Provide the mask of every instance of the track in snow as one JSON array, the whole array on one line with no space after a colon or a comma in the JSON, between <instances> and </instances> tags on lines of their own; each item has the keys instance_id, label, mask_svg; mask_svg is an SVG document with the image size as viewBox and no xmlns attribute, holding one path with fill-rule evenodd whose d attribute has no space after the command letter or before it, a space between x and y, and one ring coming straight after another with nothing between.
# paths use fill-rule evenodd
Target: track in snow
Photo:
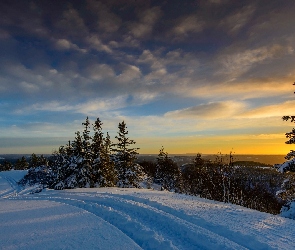
<instances>
[{"instance_id":1,"label":"track in snow","mask_svg":"<svg viewBox=\"0 0 295 250\"><path fill-rule=\"evenodd\" d=\"M249 239L245 236L243 241L235 242L211 230L216 227L208 225L207 228L198 225L198 220L190 217L180 216L179 212L154 202L129 196L110 194L103 194L51 191L53 192L41 194L26 196L26 199L48 200L74 206L87 211L99 217L113 225L124 233L144 249L246 249L249 244L254 246L263 245L261 242L257 243L253 238ZM261 248L267 249L266 245ZM236 237L236 239L241 239L241 237Z\"/></svg>"},{"instance_id":2,"label":"track in snow","mask_svg":"<svg viewBox=\"0 0 295 250\"><path fill-rule=\"evenodd\" d=\"M125 235L124 237L131 239L134 243L133 246L138 246L144 249L277 249L277 248L261 241L255 234L242 233L225 226L221 226L197 215L190 215L169 205L167 206L144 196L137 197L135 192L127 190L105 189L80 189L63 191L47 190L40 193L32 193L33 188L20 189L13 178L1 174L2 182L0 188L4 187L5 192L0 193L0 198L5 198L29 202L30 200L51 202L80 209L83 214L90 213L95 216L106 225L110 224ZM173 199L163 192L155 192L156 197L167 199ZM284 246L288 246L292 239L287 238ZM7 182L3 186L3 177ZM283 233L276 238L282 238Z\"/></svg>"}]
</instances>

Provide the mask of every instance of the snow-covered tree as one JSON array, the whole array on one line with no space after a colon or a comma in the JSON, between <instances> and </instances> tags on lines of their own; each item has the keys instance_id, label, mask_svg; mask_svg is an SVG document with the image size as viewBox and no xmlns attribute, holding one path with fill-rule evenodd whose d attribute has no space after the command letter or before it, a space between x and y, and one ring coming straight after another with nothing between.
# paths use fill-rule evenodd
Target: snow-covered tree
<instances>
[{"instance_id":1,"label":"snow-covered tree","mask_svg":"<svg viewBox=\"0 0 295 250\"><path fill-rule=\"evenodd\" d=\"M279 171L283 172L288 171L290 171L295 172L295 152L294 150L290 150L290 152L285 157L288 161L283 164L279 167ZM288 140L284 143L289 144L295 144L295 128L293 128L292 131L286 133L285 135ZM293 123L295 123L295 116L284 116L281 118L285 121L286 121L290 120ZM295 81L294 84L292 85L295 85Z\"/></svg>"},{"instance_id":2,"label":"snow-covered tree","mask_svg":"<svg viewBox=\"0 0 295 250\"><path fill-rule=\"evenodd\" d=\"M81 124L84 125L84 128L82 136L82 144L81 159L78 163L78 177L77 175L78 181L78 186L81 187L93 187L94 185L93 175L92 168L92 158L90 128L90 122L88 116L85 121L85 122Z\"/></svg>"},{"instance_id":3,"label":"snow-covered tree","mask_svg":"<svg viewBox=\"0 0 295 250\"><path fill-rule=\"evenodd\" d=\"M116 175L114 167L114 163L111 159L111 144L110 137L108 133L105 139L103 136L102 127L102 123L98 117L93 126L94 134L92 141L92 145L93 163L92 167L95 180L95 186L101 187L112 186L116 183Z\"/></svg>"},{"instance_id":4,"label":"snow-covered tree","mask_svg":"<svg viewBox=\"0 0 295 250\"><path fill-rule=\"evenodd\" d=\"M81 153L82 155L82 150L83 146L82 137L80 131L78 131L74 134L76 134L74 141L72 141L70 149L71 153L71 155L77 157L77 158L82 156Z\"/></svg>"},{"instance_id":5,"label":"snow-covered tree","mask_svg":"<svg viewBox=\"0 0 295 250\"><path fill-rule=\"evenodd\" d=\"M92 167L92 157L90 135L90 123L88 117L87 117L85 122L81 124L84 125L84 130L82 136L79 130L75 133L76 135L74 141L66 148L64 148L57 158L62 161L57 165L61 166L63 165L60 176L62 178L61 182L57 183L56 186L57 189L69 188L82 187L89 187L93 186L91 165Z\"/></svg>"},{"instance_id":6,"label":"snow-covered tree","mask_svg":"<svg viewBox=\"0 0 295 250\"><path fill-rule=\"evenodd\" d=\"M143 171L141 166L134 161L137 159L137 150L140 148L134 148L131 146L137 143L128 137L128 133L126 124L124 121L121 123L119 123L118 127L119 131L117 136L115 138L117 139L117 143L113 144L114 148L113 150L115 153L114 158L115 162L115 166L118 176L118 181L117 185L121 187L139 187L139 183L141 180L143 175Z\"/></svg>"},{"instance_id":7,"label":"snow-covered tree","mask_svg":"<svg viewBox=\"0 0 295 250\"><path fill-rule=\"evenodd\" d=\"M67 148L64 146L60 146L58 151L53 152L53 154L51 158L51 164L50 164L52 179L49 186L51 188L58 189L62 189L66 188L64 181L72 174L73 174L73 171L70 166L70 161L71 163L70 156L71 158L70 144Z\"/></svg>"},{"instance_id":8,"label":"snow-covered tree","mask_svg":"<svg viewBox=\"0 0 295 250\"><path fill-rule=\"evenodd\" d=\"M169 157L167 152L164 151L164 147L162 147L159 152L157 159L156 172L156 179L155 177L156 182L162 185L162 189L171 190L180 192L182 188L182 181L181 172L179 168L175 162Z\"/></svg>"},{"instance_id":9,"label":"snow-covered tree","mask_svg":"<svg viewBox=\"0 0 295 250\"><path fill-rule=\"evenodd\" d=\"M82 137L80 131L78 131L74 134L76 134L75 139L72 141L68 151L69 155L68 156L68 160L64 166L64 168L63 172L65 173L62 183L59 183L58 186L64 186L64 188L73 188L78 187L78 181L80 177L80 168L81 164L83 161L83 151L82 153L83 146L83 142Z\"/></svg>"},{"instance_id":10,"label":"snow-covered tree","mask_svg":"<svg viewBox=\"0 0 295 250\"><path fill-rule=\"evenodd\" d=\"M118 179L117 173L115 169L115 165L113 160L111 158L111 154L112 150L111 145L112 145L109 134L107 133L106 137L104 139L104 143L101 152L101 162L100 169L101 175L100 182L100 186L113 186L117 183Z\"/></svg>"},{"instance_id":11,"label":"snow-covered tree","mask_svg":"<svg viewBox=\"0 0 295 250\"><path fill-rule=\"evenodd\" d=\"M82 136L82 155L84 159L83 159L85 163L91 164L92 156L91 138L90 133L90 122L88 116L83 124L82 122L82 125L84 125L84 128Z\"/></svg>"},{"instance_id":12,"label":"snow-covered tree","mask_svg":"<svg viewBox=\"0 0 295 250\"><path fill-rule=\"evenodd\" d=\"M289 160L287 161L282 164L278 166L278 171L283 172L287 172L288 177L285 180L282 185L282 189L278 192L278 196L282 198L282 199L286 201L286 204L282 207L281 214L283 216L288 217L294 219L295 217L295 173L294 175L295 169L295 152L294 150L290 150L290 152L286 155L285 159ZM287 139L289 139L284 143L289 144L295 144L295 128L293 128L292 131L288 132L285 134ZM293 115L291 116L284 116L281 118L285 121L289 120L293 123L295 123L295 116ZM295 81L294 84L292 85L295 85Z\"/></svg>"},{"instance_id":13,"label":"snow-covered tree","mask_svg":"<svg viewBox=\"0 0 295 250\"><path fill-rule=\"evenodd\" d=\"M99 186L100 186L100 169L101 157L101 153L103 145L103 140L102 123L98 117L97 119L93 125L94 134L92 138L92 146L91 144L92 150L93 163L92 168L94 177L96 184L94 185Z\"/></svg>"},{"instance_id":14,"label":"snow-covered tree","mask_svg":"<svg viewBox=\"0 0 295 250\"><path fill-rule=\"evenodd\" d=\"M290 151L286 156L285 158L288 160L289 160L288 165L284 170L285 171L290 171L295 172L295 164L294 160L295 156L295 152L294 150L290 150ZM293 128L292 131L286 133L285 135L288 140L284 143L289 144L295 144L295 128ZM285 121L291 120L289 121L294 122L295 122L295 116L284 116L281 118Z\"/></svg>"}]
</instances>

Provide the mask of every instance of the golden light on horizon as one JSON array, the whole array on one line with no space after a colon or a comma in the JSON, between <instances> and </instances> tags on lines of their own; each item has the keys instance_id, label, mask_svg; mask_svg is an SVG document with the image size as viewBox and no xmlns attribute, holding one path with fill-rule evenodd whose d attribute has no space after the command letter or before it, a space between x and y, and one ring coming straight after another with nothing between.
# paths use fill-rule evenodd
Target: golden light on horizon
<instances>
[{"instance_id":1,"label":"golden light on horizon","mask_svg":"<svg viewBox=\"0 0 295 250\"><path fill-rule=\"evenodd\" d=\"M162 145L168 153L173 154L199 153L204 154L216 154L220 153L225 154L232 152L236 154L252 154L275 155L285 155L292 149L292 145L285 144L286 138L281 134L275 134L271 135L267 135L249 136L245 135L229 136L203 136L193 137L155 138L139 138L137 145L142 148L138 151L142 154L157 154Z\"/></svg>"}]
</instances>

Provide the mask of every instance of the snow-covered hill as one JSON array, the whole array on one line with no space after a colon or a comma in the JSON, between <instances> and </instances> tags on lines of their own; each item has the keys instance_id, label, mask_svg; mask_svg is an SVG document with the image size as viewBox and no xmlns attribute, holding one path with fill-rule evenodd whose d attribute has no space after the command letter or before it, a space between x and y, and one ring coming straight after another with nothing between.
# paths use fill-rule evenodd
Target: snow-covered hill
<instances>
[{"instance_id":1,"label":"snow-covered hill","mask_svg":"<svg viewBox=\"0 0 295 250\"><path fill-rule=\"evenodd\" d=\"M15 183L25 173L18 171L0 172L0 249L7 249L295 249L295 221L290 219L259 212L234 205L221 203L195 197L161 191L142 189L101 188L97 189L79 189L59 191L51 190L46 190L39 193L32 193L32 189L20 189Z\"/></svg>"}]
</instances>

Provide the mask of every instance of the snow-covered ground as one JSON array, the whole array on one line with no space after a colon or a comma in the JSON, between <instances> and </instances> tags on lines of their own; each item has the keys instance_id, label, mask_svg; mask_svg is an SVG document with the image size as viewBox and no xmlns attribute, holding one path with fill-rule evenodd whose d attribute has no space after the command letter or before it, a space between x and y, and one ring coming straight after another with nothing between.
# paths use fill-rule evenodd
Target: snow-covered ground
<instances>
[{"instance_id":1,"label":"snow-covered ground","mask_svg":"<svg viewBox=\"0 0 295 250\"><path fill-rule=\"evenodd\" d=\"M39 193L32 193L32 188L22 189L15 184L22 177L25 172L18 171L0 172L0 249L295 249L295 220L279 217L238 206L169 192L143 189L103 188L95 189L79 189L59 191L53 190L44 190Z\"/></svg>"}]
</instances>

